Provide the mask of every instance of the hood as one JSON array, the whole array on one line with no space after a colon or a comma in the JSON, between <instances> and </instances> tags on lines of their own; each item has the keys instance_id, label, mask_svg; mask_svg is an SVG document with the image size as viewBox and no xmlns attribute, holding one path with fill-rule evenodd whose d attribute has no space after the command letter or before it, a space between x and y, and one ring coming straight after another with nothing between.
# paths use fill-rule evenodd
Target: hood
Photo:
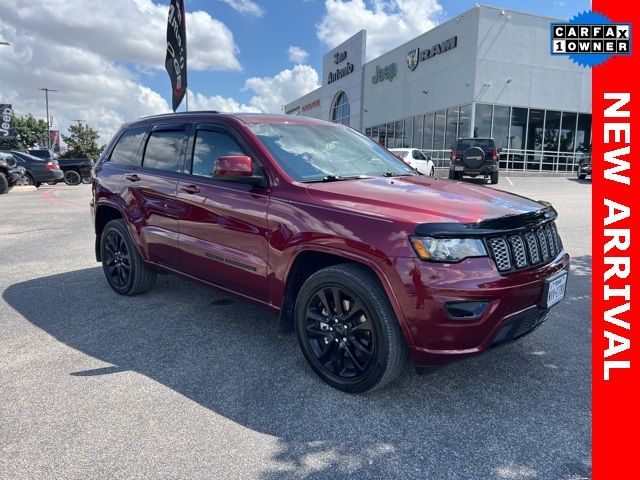
<instances>
[{"instance_id":1,"label":"hood","mask_svg":"<svg viewBox=\"0 0 640 480\"><path fill-rule=\"evenodd\" d=\"M542 209L544 205L526 198L495 189L457 181L441 180L426 176L405 176L403 177L360 179L309 184L308 193L315 199L331 206L414 223L452 222L459 223L473 223L478 221L533 212Z\"/></svg>"}]
</instances>

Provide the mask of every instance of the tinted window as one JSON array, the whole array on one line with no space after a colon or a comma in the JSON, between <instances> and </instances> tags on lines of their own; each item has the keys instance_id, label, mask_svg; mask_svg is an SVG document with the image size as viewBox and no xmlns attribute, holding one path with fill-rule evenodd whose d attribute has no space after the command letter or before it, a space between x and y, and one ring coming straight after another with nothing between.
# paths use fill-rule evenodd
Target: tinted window
<instances>
[{"instance_id":1,"label":"tinted window","mask_svg":"<svg viewBox=\"0 0 640 480\"><path fill-rule=\"evenodd\" d=\"M245 155L242 149L234 139L225 133L201 130L197 134L194 149L193 158L192 173L196 175L210 177L216 159L221 156L240 155Z\"/></svg>"},{"instance_id":2,"label":"tinted window","mask_svg":"<svg viewBox=\"0 0 640 480\"><path fill-rule=\"evenodd\" d=\"M492 150L494 147L494 141L489 139L466 139L458 141L456 149L460 151L465 151L472 147L478 147L482 149L486 152Z\"/></svg>"},{"instance_id":3,"label":"tinted window","mask_svg":"<svg viewBox=\"0 0 640 480\"><path fill-rule=\"evenodd\" d=\"M177 172L182 170L183 163L182 158L182 153L183 145L186 135L184 131L157 131L152 133L148 140L144 155L143 166L145 167Z\"/></svg>"},{"instance_id":4,"label":"tinted window","mask_svg":"<svg viewBox=\"0 0 640 480\"><path fill-rule=\"evenodd\" d=\"M139 166L140 164L138 156L138 151L147 129L146 127L141 127L128 130L121 137L111 153L110 161L114 163L133 166Z\"/></svg>"}]
</instances>

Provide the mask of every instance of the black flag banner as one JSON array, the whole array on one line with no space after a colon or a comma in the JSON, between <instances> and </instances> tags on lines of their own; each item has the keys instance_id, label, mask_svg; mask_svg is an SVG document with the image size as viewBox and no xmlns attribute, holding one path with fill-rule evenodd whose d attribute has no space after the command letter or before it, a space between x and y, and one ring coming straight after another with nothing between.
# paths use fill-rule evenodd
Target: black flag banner
<instances>
[{"instance_id":1,"label":"black flag banner","mask_svg":"<svg viewBox=\"0 0 640 480\"><path fill-rule=\"evenodd\" d=\"M167 32L166 36L167 40L167 49L165 63L165 67L171 80L172 88L172 108L175 113L185 95L187 86L187 47L185 21L185 17L184 0L171 0L168 17Z\"/></svg>"},{"instance_id":2,"label":"black flag banner","mask_svg":"<svg viewBox=\"0 0 640 480\"><path fill-rule=\"evenodd\" d=\"M13 117L13 112L11 104L0 104L0 139L14 139L14 133L12 125Z\"/></svg>"}]
</instances>

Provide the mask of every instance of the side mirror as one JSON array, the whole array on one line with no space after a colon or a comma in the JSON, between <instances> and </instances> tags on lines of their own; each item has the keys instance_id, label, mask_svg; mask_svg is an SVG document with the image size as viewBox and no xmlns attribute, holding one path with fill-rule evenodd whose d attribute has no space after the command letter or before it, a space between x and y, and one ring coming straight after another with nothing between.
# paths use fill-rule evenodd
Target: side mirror
<instances>
[{"instance_id":1,"label":"side mirror","mask_svg":"<svg viewBox=\"0 0 640 480\"><path fill-rule=\"evenodd\" d=\"M431 156L427 156L427 160L432 160L432 157Z\"/></svg>"},{"instance_id":2,"label":"side mirror","mask_svg":"<svg viewBox=\"0 0 640 480\"><path fill-rule=\"evenodd\" d=\"M250 157L242 155L235 155L233 156L221 156L216 159L212 173L213 178L218 180L249 184L258 186L263 183L264 177L260 175L253 175L253 162Z\"/></svg>"}]
</instances>

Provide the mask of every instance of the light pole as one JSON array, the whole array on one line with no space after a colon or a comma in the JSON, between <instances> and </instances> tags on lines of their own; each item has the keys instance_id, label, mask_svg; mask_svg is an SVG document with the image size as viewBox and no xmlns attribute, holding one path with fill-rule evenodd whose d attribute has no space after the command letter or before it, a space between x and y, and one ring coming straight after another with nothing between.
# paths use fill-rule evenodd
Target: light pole
<instances>
[{"instance_id":1,"label":"light pole","mask_svg":"<svg viewBox=\"0 0 640 480\"><path fill-rule=\"evenodd\" d=\"M45 92L46 111L47 133L47 150L51 149L50 126L49 112L48 101L48 93L51 92L58 92L58 90L44 88L37 89Z\"/></svg>"}]
</instances>

